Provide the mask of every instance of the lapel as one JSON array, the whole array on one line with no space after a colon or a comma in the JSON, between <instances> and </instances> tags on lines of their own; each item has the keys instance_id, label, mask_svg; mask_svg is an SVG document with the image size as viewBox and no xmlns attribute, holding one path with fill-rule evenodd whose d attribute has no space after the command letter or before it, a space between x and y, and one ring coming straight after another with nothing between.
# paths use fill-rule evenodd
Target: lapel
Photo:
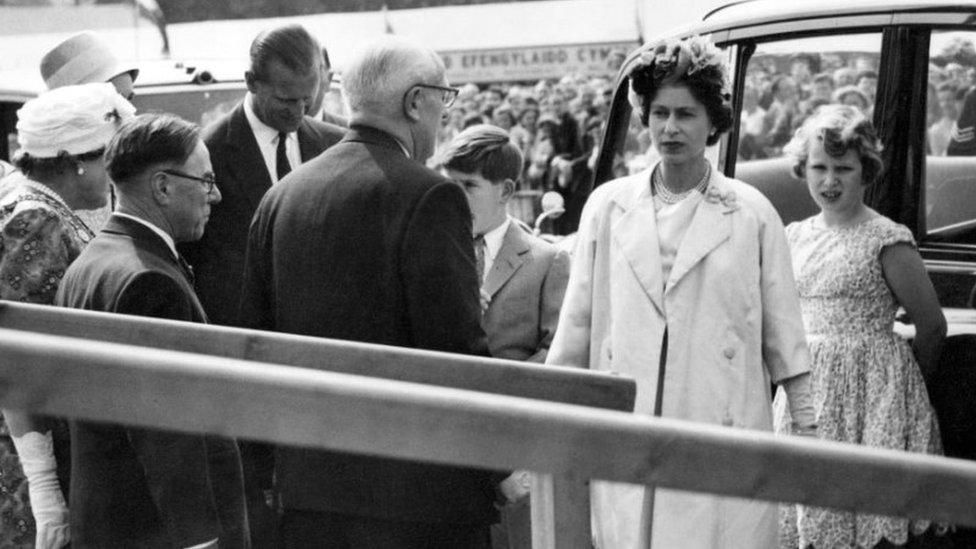
<instances>
[{"instance_id":1,"label":"lapel","mask_svg":"<svg viewBox=\"0 0 976 549\"><path fill-rule=\"evenodd\" d=\"M246 196L252 209L256 209L262 197L271 186L271 178L253 132L247 121L242 101L232 113L227 132L227 146L231 151L225 165L231 176L220 184L233 184L239 187L238 195Z\"/></svg>"},{"instance_id":2,"label":"lapel","mask_svg":"<svg viewBox=\"0 0 976 549\"><path fill-rule=\"evenodd\" d=\"M128 218L112 215L106 223L103 232L122 235L132 238L139 250L153 255L172 267L174 273L180 273L184 291L192 303L196 313L203 323L209 322L206 313L201 305L193 287L193 279L192 267L182 258L175 257L172 250L160 236L144 225Z\"/></svg>"},{"instance_id":3,"label":"lapel","mask_svg":"<svg viewBox=\"0 0 976 549\"><path fill-rule=\"evenodd\" d=\"M661 267L660 251L656 226L656 215L650 188L650 169L628 177L629 181L611 199L623 212L612 228L612 238L634 273L638 281L651 301L662 315L664 314L663 298L664 284Z\"/></svg>"},{"instance_id":4,"label":"lapel","mask_svg":"<svg viewBox=\"0 0 976 549\"><path fill-rule=\"evenodd\" d=\"M503 243L482 286L482 290L493 298L497 292L511 277L524 262L524 256L531 248L522 230L515 221L511 221L503 239Z\"/></svg>"},{"instance_id":5,"label":"lapel","mask_svg":"<svg viewBox=\"0 0 976 549\"><path fill-rule=\"evenodd\" d=\"M666 291L669 291L705 257L722 243L730 238L732 230L732 216L728 215L736 209L734 200L728 203L718 200L716 196L734 193L726 183L724 176L713 169L706 191L706 195L699 204L689 227L681 242L667 284Z\"/></svg>"}]
</instances>

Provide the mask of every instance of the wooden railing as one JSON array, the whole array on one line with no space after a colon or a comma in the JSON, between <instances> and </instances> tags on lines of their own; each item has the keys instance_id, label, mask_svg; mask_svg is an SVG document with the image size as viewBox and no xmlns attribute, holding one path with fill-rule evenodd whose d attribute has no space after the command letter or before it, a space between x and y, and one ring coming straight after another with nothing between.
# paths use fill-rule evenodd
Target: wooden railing
<instances>
[{"instance_id":1,"label":"wooden railing","mask_svg":"<svg viewBox=\"0 0 976 549\"><path fill-rule=\"evenodd\" d=\"M531 392L545 392L546 375L573 376L584 385L599 386L608 402L632 389L631 381L588 372L393 348L101 314L4 304L0 312L0 405L74 417L194 432L205 432L358 453L503 470L528 468L568 482L537 499L551 506L534 514L535 519L548 517L558 525L533 535L536 547L575 547L589 536L583 485L591 478L766 500L796 502L881 514L931 519L976 527L976 465L966 461L807 440L635 415L623 412L541 400ZM424 364L453 374L463 388L422 382ZM268 358L293 359L318 369L270 364ZM466 381L468 375L479 375L493 395ZM286 342L308 343L307 350L288 354ZM166 349L209 350L212 345L222 357ZM226 357L237 354L266 357L263 362ZM374 369L387 375L336 373ZM113 342L132 338L139 346ZM552 499L565 496L566 505ZM41 330L72 336L42 334Z\"/></svg>"}]
</instances>

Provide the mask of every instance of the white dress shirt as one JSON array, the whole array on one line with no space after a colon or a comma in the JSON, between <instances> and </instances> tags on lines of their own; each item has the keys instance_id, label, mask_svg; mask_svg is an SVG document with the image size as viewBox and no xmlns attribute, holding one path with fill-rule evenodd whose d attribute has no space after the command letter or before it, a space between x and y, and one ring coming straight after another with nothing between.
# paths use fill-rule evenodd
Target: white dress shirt
<instances>
[{"instance_id":1,"label":"white dress shirt","mask_svg":"<svg viewBox=\"0 0 976 549\"><path fill-rule=\"evenodd\" d=\"M485 246L484 269L481 282L483 285L504 242L504 238L511 222L511 217L506 217L505 221L500 225L484 234Z\"/></svg>"},{"instance_id":2,"label":"white dress shirt","mask_svg":"<svg viewBox=\"0 0 976 549\"><path fill-rule=\"evenodd\" d=\"M277 164L278 130L267 125L258 118L253 109L253 97L252 93L247 93L244 100L244 109L247 121L254 135L271 178L272 184L277 183ZM298 167L302 162L297 132L289 132L286 136L286 155L292 169Z\"/></svg>"}]
</instances>

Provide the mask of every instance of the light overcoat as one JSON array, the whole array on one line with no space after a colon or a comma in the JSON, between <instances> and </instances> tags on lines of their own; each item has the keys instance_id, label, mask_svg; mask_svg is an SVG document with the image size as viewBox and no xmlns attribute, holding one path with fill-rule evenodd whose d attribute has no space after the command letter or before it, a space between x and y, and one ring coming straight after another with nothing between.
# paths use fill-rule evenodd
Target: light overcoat
<instances>
[{"instance_id":1,"label":"light overcoat","mask_svg":"<svg viewBox=\"0 0 976 549\"><path fill-rule=\"evenodd\" d=\"M618 372L637 379L636 413L668 417L746 429L772 430L770 384L808 371L809 358L783 225L771 204L756 189L712 170L707 190L680 245L667 282L663 278L649 170L609 182L595 189L583 211L567 293L547 363ZM649 534L652 548L759 548L776 546L776 506L771 504L658 489L653 492L637 486L594 482L593 501L594 535L600 549L647 548ZM665 369L659 368L663 338L667 328L668 340Z\"/></svg>"}]
</instances>

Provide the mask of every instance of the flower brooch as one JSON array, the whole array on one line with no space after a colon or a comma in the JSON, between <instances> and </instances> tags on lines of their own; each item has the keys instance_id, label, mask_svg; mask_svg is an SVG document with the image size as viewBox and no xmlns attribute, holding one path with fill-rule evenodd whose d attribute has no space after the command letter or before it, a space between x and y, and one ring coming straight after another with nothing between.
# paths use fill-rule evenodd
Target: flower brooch
<instances>
[{"instance_id":1,"label":"flower brooch","mask_svg":"<svg viewBox=\"0 0 976 549\"><path fill-rule=\"evenodd\" d=\"M730 190L724 192L715 186L711 184L706 190L704 194L704 200L709 203L716 204L720 203L730 211L734 211L738 208L737 197L734 191Z\"/></svg>"}]
</instances>

